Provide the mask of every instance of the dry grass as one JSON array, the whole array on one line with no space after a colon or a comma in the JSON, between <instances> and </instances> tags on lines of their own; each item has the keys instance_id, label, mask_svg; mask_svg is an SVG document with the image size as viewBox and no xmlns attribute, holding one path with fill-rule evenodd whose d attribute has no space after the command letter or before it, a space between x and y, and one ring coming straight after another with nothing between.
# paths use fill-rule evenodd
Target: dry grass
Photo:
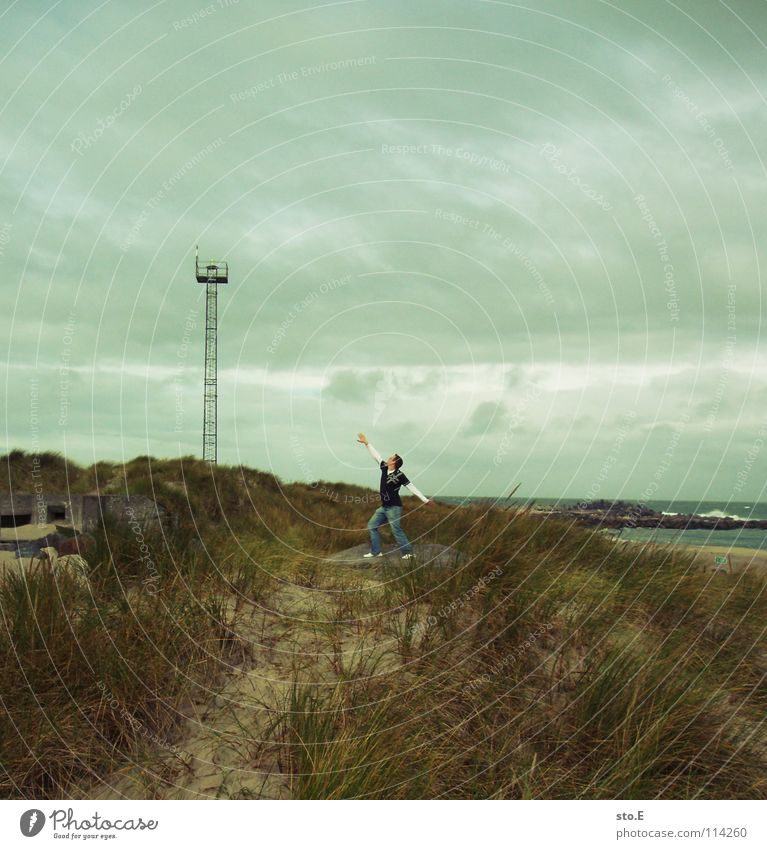
<instances>
[{"instance_id":1,"label":"dry grass","mask_svg":"<svg viewBox=\"0 0 767 849\"><path fill-rule=\"evenodd\" d=\"M248 607L265 624L295 625L290 640L273 648L292 655L294 672L284 701L271 706L275 716L270 731L293 797L310 798L765 798L765 587L753 575L704 574L689 557L613 544L604 537L526 512L474 507L415 509L405 519L412 539L454 545L466 556L455 570L409 565L363 573L321 563L317 556L362 542L370 506L343 499L362 491L340 485L285 485L273 476L241 467L210 468L190 458L168 461L140 457L124 466L75 467L52 455L46 459L47 481L85 492L97 479L113 491L142 492L160 500L177 518L177 528L147 530L153 567L139 557L133 532L116 522L100 529L89 591L39 570L0 583L0 690L4 710L0 723L0 782L6 798L60 796L139 757L151 769L151 748L174 746L184 703L211 686L238 645L231 612ZM14 451L4 459L13 485L29 487L30 456Z\"/></svg>"},{"instance_id":2,"label":"dry grass","mask_svg":"<svg viewBox=\"0 0 767 849\"><path fill-rule=\"evenodd\" d=\"M301 797L432 798L764 798L764 678L767 665L763 649L765 599L763 582L744 576L711 576L693 569L682 557L672 564L666 552L619 549L600 536L527 515L494 511L477 526L473 507L453 521L454 541L471 555L464 568L448 573L425 569L388 570L381 596L369 599L371 610L389 610L388 631L401 655L401 669L382 680L360 681L345 703L333 689L298 693L285 713L283 736L293 749L294 794Z\"/></svg>"}]
</instances>

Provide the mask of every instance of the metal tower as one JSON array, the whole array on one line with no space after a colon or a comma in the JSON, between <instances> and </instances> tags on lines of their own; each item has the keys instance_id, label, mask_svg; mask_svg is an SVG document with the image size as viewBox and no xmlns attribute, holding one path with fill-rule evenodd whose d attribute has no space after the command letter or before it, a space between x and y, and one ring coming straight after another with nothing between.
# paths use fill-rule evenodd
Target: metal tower
<instances>
[{"instance_id":1,"label":"metal tower","mask_svg":"<svg viewBox=\"0 0 767 849\"><path fill-rule=\"evenodd\" d=\"M201 266L199 262L199 251L196 247L195 266L197 282L206 284L206 319L205 342L204 381L203 452L203 460L213 464L217 463L217 299L218 285L228 283L228 263L211 260Z\"/></svg>"}]
</instances>

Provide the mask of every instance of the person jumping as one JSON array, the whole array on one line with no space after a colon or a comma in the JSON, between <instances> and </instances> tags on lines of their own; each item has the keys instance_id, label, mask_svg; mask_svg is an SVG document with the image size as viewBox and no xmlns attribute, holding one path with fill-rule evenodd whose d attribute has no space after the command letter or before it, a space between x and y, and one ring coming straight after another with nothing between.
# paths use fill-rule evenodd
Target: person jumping
<instances>
[{"instance_id":1,"label":"person jumping","mask_svg":"<svg viewBox=\"0 0 767 849\"><path fill-rule=\"evenodd\" d=\"M371 551L363 557L369 558L382 556L379 528L384 524L388 523L402 555L402 559L409 559L413 557L412 546L401 526L402 503L399 494L400 487L404 486L425 503L433 505L433 501L425 497L401 470L403 459L396 453L384 461L379 453L369 442L364 433L358 433L358 442L364 444L374 460L378 463L381 470L380 491L381 504L371 517L367 526L370 534Z\"/></svg>"}]
</instances>

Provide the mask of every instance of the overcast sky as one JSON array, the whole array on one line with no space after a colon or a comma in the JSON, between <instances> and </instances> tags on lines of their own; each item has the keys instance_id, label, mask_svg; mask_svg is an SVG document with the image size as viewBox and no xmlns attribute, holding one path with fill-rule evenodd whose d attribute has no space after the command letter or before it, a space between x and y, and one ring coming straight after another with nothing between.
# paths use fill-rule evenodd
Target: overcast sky
<instances>
[{"instance_id":1,"label":"overcast sky","mask_svg":"<svg viewBox=\"0 0 767 849\"><path fill-rule=\"evenodd\" d=\"M348 0L319 4L286 0L216 0L212 3L16 0L1 13L0 112L0 303L6 448L64 451L78 462L201 453L204 287L194 282L194 250L230 263L230 284L219 291L219 461L271 469L285 480L340 480L375 485L376 472L355 434L363 429L383 454L400 452L409 476L427 494L501 495L521 481L520 495L758 500L767 474L767 358L762 341L765 198L767 12L763 0L648 0L509 3L492 0Z\"/></svg>"}]
</instances>

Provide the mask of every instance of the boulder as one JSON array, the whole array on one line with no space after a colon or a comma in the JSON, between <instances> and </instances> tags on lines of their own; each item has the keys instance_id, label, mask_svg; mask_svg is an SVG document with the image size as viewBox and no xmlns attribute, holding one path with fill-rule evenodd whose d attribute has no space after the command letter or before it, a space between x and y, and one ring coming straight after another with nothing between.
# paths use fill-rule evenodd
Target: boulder
<instances>
[{"instance_id":1,"label":"boulder","mask_svg":"<svg viewBox=\"0 0 767 849\"><path fill-rule=\"evenodd\" d=\"M87 562L79 554L73 554L60 556L56 549L51 546L48 546L41 549L37 559L48 562L55 576L67 574L74 578L77 582L83 586L89 586L89 576L90 568Z\"/></svg>"}]
</instances>

